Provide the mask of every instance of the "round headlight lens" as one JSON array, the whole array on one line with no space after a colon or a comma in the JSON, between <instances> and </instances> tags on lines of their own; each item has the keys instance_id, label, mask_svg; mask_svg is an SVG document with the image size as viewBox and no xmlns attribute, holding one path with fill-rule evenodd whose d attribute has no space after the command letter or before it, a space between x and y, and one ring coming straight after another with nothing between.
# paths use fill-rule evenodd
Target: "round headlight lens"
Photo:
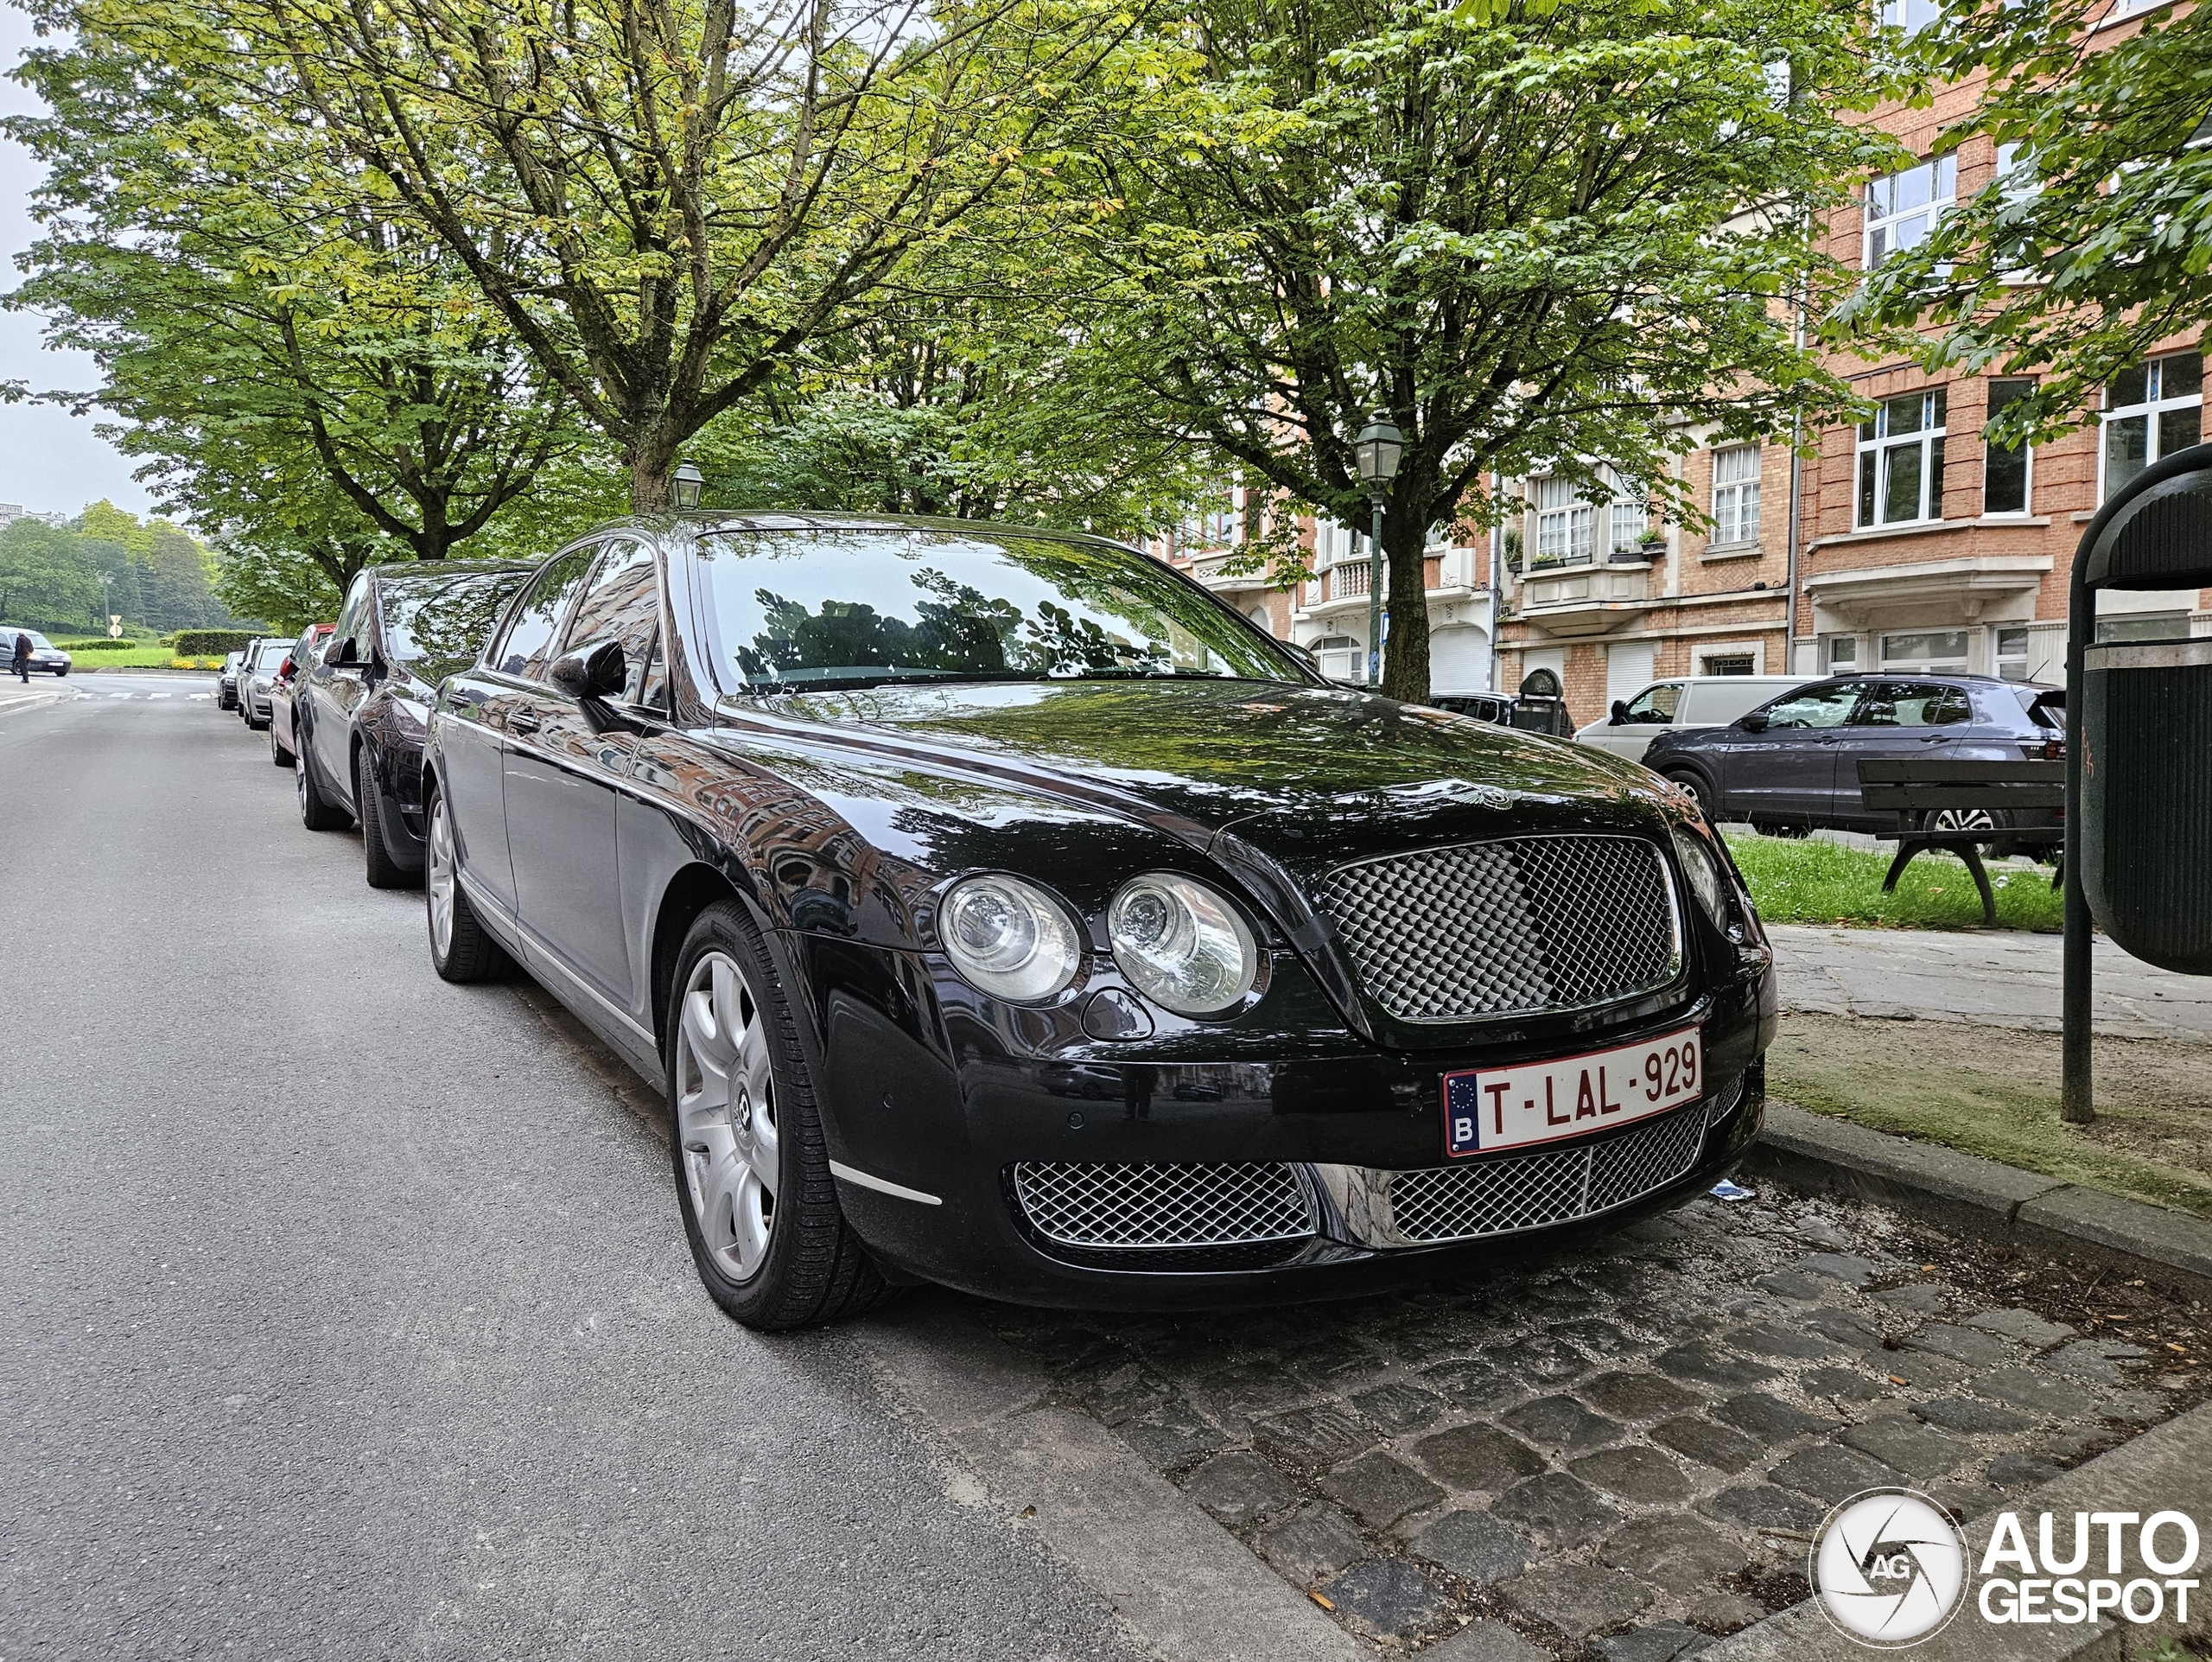
<instances>
[{"instance_id":1,"label":"round headlight lens","mask_svg":"<svg viewBox=\"0 0 2212 1662\"><path fill-rule=\"evenodd\" d=\"M1116 964L1142 994L1172 1012L1195 1016L1216 1014L1238 1004L1251 990L1258 972L1258 951L1250 928L1235 906L1203 884L1173 874L1157 873L1134 879L1118 892L1108 913L1109 936Z\"/></svg>"},{"instance_id":2,"label":"round headlight lens","mask_svg":"<svg viewBox=\"0 0 2212 1662\"><path fill-rule=\"evenodd\" d=\"M948 955L963 977L982 990L1010 1002L1035 1003L1052 998L1074 983L1080 965L1080 946L1075 926L1065 909L1038 886L1010 876L989 875L964 880L948 891L939 910L938 933Z\"/></svg>"},{"instance_id":3,"label":"round headlight lens","mask_svg":"<svg viewBox=\"0 0 2212 1662\"><path fill-rule=\"evenodd\" d=\"M1672 837L1687 879L1702 910L1716 927L1726 929L1728 920L1726 880L1714 851L1700 837L1681 825L1672 826Z\"/></svg>"}]
</instances>

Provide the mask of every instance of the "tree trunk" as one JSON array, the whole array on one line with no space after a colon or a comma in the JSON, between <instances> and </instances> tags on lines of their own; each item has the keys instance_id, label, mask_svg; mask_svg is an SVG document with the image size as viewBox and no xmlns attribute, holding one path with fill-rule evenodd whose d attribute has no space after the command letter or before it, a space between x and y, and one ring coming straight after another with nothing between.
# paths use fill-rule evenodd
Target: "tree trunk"
<instances>
[{"instance_id":1,"label":"tree trunk","mask_svg":"<svg viewBox=\"0 0 2212 1662\"><path fill-rule=\"evenodd\" d=\"M631 507L639 515L664 513L672 506L671 479L683 436L673 421L665 415L659 419L640 426L626 449L631 481Z\"/></svg>"},{"instance_id":2,"label":"tree trunk","mask_svg":"<svg viewBox=\"0 0 2212 1662\"><path fill-rule=\"evenodd\" d=\"M1384 696L1410 703L1427 703L1430 694L1430 635L1425 581L1426 515L1407 510L1402 499L1386 500L1382 540L1388 584L1386 594L1389 623L1380 690Z\"/></svg>"}]
</instances>

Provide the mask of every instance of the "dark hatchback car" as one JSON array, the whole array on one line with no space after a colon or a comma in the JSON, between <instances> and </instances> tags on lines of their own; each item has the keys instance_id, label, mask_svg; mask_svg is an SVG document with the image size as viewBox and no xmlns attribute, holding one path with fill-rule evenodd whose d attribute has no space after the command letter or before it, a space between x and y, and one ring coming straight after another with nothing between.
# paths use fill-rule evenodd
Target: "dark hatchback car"
<instances>
[{"instance_id":1,"label":"dark hatchback car","mask_svg":"<svg viewBox=\"0 0 2212 1662\"><path fill-rule=\"evenodd\" d=\"M360 819L366 881L374 888L406 888L420 882L424 865L421 758L429 710L441 679L475 659L498 617L535 568L527 564L437 562L368 568L356 576L322 652L296 670L292 685L292 759L302 823L310 830L340 830Z\"/></svg>"},{"instance_id":2,"label":"dark hatchback car","mask_svg":"<svg viewBox=\"0 0 2212 1662\"><path fill-rule=\"evenodd\" d=\"M701 515L621 525L569 548L541 569L475 666L446 683L425 751L430 952L448 980L487 978L517 958L668 1096L677 1203L702 1278L725 1311L754 1327L797 1326L857 1309L886 1281L927 1280L1032 1303L1146 1309L1337 1295L1495 1264L1524 1237L1607 1227L1702 1191L1757 1135L1775 1006L1768 950L1732 864L1687 795L1590 750L1332 685L1198 585L1136 551L1091 538L962 523Z\"/></svg>"},{"instance_id":3,"label":"dark hatchback car","mask_svg":"<svg viewBox=\"0 0 2212 1662\"><path fill-rule=\"evenodd\" d=\"M1895 831L1897 815L1865 807L1856 765L1862 760L2021 761L2063 756L2063 694L2060 689L1978 676L1854 674L1808 683L1762 704L1726 727L1663 732L1645 754L1643 764L1694 792L1707 818L1784 831L1813 827ZM2008 821L2022 827L2058 823L2056 812L2022 811ZM1977 810L1974 824L1997 825L1997 817Z\"/></svg>"}]
</instances>

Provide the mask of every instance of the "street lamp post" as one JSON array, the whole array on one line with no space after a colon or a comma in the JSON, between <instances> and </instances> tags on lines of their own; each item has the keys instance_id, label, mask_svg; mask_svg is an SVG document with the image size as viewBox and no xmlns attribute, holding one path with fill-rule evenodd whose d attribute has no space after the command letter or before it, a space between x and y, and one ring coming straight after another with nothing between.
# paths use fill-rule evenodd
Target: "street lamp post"
<instances>
[{"instance_id":1,"label":"street lamp post","mask_svg":"<svg viewBox=\"0 0 2212 1662\"><path fill-rule=\"evenodd\" d=\"M1357 469L1372 503L1370 570L1369 643L1367 684L1370 690L1380 684L1382 619L1381 611L1383 571L1382 544L1384 494L1396 470L1404 446L1403 436L1385 411L1377 410L1353 443Z\"/></svg>"}]
</instances>

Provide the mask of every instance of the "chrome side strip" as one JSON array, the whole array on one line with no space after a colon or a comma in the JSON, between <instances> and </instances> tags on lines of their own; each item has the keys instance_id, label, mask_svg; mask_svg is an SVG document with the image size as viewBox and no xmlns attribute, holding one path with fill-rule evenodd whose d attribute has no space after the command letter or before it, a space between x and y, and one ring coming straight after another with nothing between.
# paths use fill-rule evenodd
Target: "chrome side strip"
<instances>
[{"instance_id":1,"label":"chrome side strip","mask_svg":"<svg viewBox=\"0 0 2212 1662\"><path fill-rule=\"evenodd\" d=\"M902 1186L832 1160L829 1164L833 1176L865 1188L899 1198L931 1206L943 1205L941 1197Z\"/></svg>"}]
</instances>

